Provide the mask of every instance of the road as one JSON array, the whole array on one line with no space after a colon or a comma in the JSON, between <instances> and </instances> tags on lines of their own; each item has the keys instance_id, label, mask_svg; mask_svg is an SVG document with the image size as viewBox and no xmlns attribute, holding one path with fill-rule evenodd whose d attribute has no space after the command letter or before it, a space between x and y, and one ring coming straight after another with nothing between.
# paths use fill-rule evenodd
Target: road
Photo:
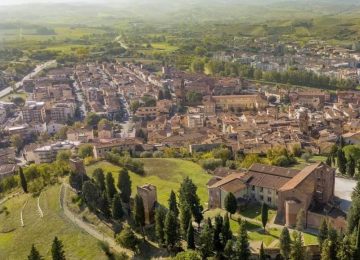
<instances>
[{"instance_id":1,"label":"road","mask_svg":"<svg viewBox=\"0 0 360 260\"><path fill-rule=\"evenodd\" d=\"M346 212L347 212L351 204L351 196L352 192L355 187L357 182L354 180L338 177L336 177L335 182L335 196L339 198L341 203L340 208Z\"/></svg>"},{"instance_id":2,"label":"road","mask_svg":"<svg viewBox=\"0 0 360 260\"><path fill-rule=\"evenodd\" d=\"M22 87L24 81L30 79L35 76L40 72L45 69L51 66L56 64L56 62L55 60L51 60L51 61L46 62L37 66L32 72L27 75L20 81L15 84L15 89L20 89L18 88ZM12 87L8 87L0 91L0 98L1 98L9 94L10 94L13 89Z\"/></svg>"},{"instance_id":3,"label":"road","mask_svg":"<svg viewBox=\"0 0 360 260\"><path fill-rule=\"evenodd\" d=\"M109 245L109 247L116 251L118 253L124 253L131 257L133 257L133 252L124 248L120 247L116 242L114 238L108 236L100 232L94 228L89 224L85 222L81 219L77 217L68 209L66 201L66 197L68 185L64 183L61 187L60 194L60 205L66 217L80 228L82 229L98 240L105 242Z\"/></svg>"},{"instance_id":4,"label":"road","mask_svg":"<svg viewBox=\"0 0 360 260\"><path fill-rule=\"evenodd\" d=\"M79 85L77 81L76 81L74 77L72 77L70 78L74 81L73 85L75 89L76 98L79 105L80 111L81 109L82 117L85 117L87 114L87 112L84 98L82 90L81 90Z\"/></svg>"}]
</instances>

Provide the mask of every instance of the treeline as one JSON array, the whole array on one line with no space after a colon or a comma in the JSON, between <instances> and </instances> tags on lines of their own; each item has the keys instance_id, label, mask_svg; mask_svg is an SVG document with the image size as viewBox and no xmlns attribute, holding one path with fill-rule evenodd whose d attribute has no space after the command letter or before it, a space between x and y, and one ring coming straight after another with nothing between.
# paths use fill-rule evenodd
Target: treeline
<instances>
[{"instance_id":1,"label":"treeline","mask_svg":"<svg viewBox=\"0 0 360 260\"><path fill-rule=\"evenodd\" d=\"M246 78L271 82L285 84L305 86L317 88L330 89L354 89L356 86L356 82L349 80L338 79L324 75L318 75L311 71L301 70L293 68L283 72L271 71L263 71L259 69L255 69L250 66L232 62L227 62L214 60L195 58L192 62L190 66L191 71L199 73L205 72L214 76L228 76L235 77L240 76Z\"/></svg>"}]
</instances>

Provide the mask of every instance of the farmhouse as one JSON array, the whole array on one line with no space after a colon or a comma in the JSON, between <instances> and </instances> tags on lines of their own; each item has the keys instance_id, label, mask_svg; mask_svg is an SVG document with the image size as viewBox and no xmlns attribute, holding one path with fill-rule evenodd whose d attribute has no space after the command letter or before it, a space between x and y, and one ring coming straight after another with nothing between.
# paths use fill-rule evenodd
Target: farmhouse
<instances>
[{"instance_id":1,"label":"farmhouse","mask_svg":"<svg viewBox=\"0 0 360 260\"><path fill-rule=\"evenodd\" d=\"M256 202L265 203L274 208L277 208L277 221L291 227L295 226L297 214L300 209L305 210L305 224L310 227L316 227L317 223L320 223L321 218L326 217L333 223L336 228L342 228L345 224L345 218L341 213L334 215L338 209L333 205L334 198L335 170L323 163L314 164L307 167L300 171L286 168L266 165L256 163L252 165L248 171L242 172L233 172L221 178L217 176L212 179L208 182L209 202L209 208L224 208L224 202L226 195L230 192L234 194L237 199L239 204L243 202Z\"/></svg>"}]
</instances>

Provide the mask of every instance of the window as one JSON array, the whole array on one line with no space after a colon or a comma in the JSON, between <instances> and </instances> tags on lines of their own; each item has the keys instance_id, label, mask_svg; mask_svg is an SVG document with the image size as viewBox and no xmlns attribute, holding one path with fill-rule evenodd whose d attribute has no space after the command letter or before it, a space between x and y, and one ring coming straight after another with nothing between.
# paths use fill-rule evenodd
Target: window
<instances>
[{"instance_id":1,"label":"window","mask_svg":"<svg viewBox=\"0 0 360 260\"><path fill-rule=\"evenodd\" d=\"M255 191L255 187L256 186L252 185L252 190Z\"/></svg>"},{"instance_id":2,"label":"window","mask_svg":"<svg viewBox=\"0 0 360 260\"><path fill-rule=\"evenodd\" d=\"M270 204L272 200L271 201L271 197L268 197L267 200Z\"/></svg>"},{"instance_id":3,"label":"window","mask_svg":"<svg viewBox=\"0 0 360 260\"><path fill-rule=\"evenodd\" d=\"M270 189L268 189L268 194L271 194L272 192L272 190Z\"/></svg>"},{"instance_id":4,"label":"window","mask_svg":"<svg viewBox=\"0 0 360 260\"><path fill-rule=\"evenodd\" d=\"M263 187L260 187L260 192L263 192Z\"/></svg>"},{"instance_id":5,"label":"window","mask_svg":"<svg viewBox=\"0 0 360 260\"><path fill-rule=\"evenodd\" d=\"M263 200L263 195L260 195L260 200Z\"/></svg>"}]
</instances>

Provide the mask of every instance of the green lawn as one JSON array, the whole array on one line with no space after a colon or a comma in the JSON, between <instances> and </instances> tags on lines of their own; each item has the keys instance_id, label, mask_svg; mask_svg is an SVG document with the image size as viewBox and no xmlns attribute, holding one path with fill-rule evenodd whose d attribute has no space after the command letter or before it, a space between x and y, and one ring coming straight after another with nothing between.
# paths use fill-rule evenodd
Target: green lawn
<instances>
[{"instance_id":1,"label":"green lawn","mask_svg":"<svg viewBox=\"0 0 360 260\"><path fill-rule=\"evenodd\" d=\"M252 205L247 205L246 208L242 209L239 213L240 217L244 217L254 219L258 221L261 221L261 204L250 204ZM272 209L269 209L268 212L268 217L269 221L273 219L276 215L276 210Z\"/></svg>"},{"instance_id":2,"label":"green lawn","mask_svg":"<svg viewBox=\"0 0 360 260\"><path fill-rule=\"evenodd\" d=\"M139 159L144 163L145 169L145 176L140 176L134 173L130 172L130 176L132 181L132 195L136 195L136 186L147 184L154 184L157 188L157 194L159 204L167 205L167 203L171 190L178 191L181 181L187 176L191 178L198 188L197 192L203 205L205 206L208 200L208 194L206 186L207 181L211 178L199 165L192 162L178 159L162 158L148 158L144 159ZM102 161L87 167L88 174L92 175L92 172L97 168L102 168L105 173L112 172L115 180L117 182L120 167L116 166L104 161Z\"/></svg>"},{"instance_id":3,"label":"green lawn","mask_svg":"<svg viewBox=\"0 0 360 260\"><path fill-rule=\"evenodd\" d=\"M300 158L296 158L298 163L293 166L292 168L301 170L307 166L309 166L311 164L319 162L325 162L327 158L324 156L314 156L310 158L309 162L306 162L304 159Z\"/></svg>"},{"instance_id":4,"label":"green lawn","mask_svg":"<svg viewBox=\"0 0 360 260\"><path fill-rule=\"evenodd\" d=\"M34 244L46 259L50 259L51 255L51 244L54 237L57 236L63 241L67 259L107 259L105 255L98 245L98 241L80 229L67 219L63 214L59 204L59 196L60 186L56 185L49 188L43 192L40 198L40 205L44 213L44 217L40 218L37 206L37 199L29 195L21 195L11 199L3 204L9 209L9 215L0 214L0 259L25 259L30 251L31 245ZM20 219L20 213L24 203L28 198L28 202L23 210L23 217L25 226L21 228Z\"/></svg>"},{"instance_id":5,"label":"green lawn","mask_svg":"<svg viewBox=\"0 0 360 260\"><path fill-rule=\"evenodd\" d=\"M22 97L25 101L28 97L28 94L25 92L16 92L18 93L10 94L9 94L0 98L0 102L1 101L11 102L12 99L16 97Z\"/></svg>"}]
</instances>

